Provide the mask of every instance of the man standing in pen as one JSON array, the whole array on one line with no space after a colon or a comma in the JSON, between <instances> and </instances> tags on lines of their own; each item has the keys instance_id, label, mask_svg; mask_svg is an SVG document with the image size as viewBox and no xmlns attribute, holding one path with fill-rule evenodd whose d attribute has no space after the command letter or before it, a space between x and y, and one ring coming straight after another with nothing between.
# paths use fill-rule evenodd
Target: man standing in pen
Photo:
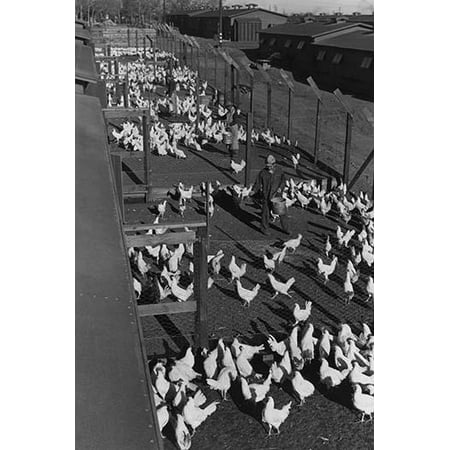
<instances>
[{"instance_id":1,"label":"man standing in pen","mask_svg":"<svg viewBox=\"0 0 450 450\"><path fill-rule=\"evenodd\" d=\"M261 194L262 200L261 227L261 232L267 236L269 233L269 223L271 204L271 199L277 195L281 195L286 179L284 172L276 164L276 158L272 155L267 155L265 168L260 171L256 179L253 190L253 195ZM281 226L284 234L290 234L287 215L280 215Z\"/></svg>"}]
</instances>

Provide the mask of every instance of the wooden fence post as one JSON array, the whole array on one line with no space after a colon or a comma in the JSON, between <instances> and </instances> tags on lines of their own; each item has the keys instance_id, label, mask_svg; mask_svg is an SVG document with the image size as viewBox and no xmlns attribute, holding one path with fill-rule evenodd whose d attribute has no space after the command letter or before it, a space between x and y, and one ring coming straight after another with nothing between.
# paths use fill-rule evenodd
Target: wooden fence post
<instances>
[{"instance_id":1,"label":"wooden fence post","mask_svg":"<svg viewBox=\"0 0 450 450\"><path fill-rule=\"evenodd\" d=\"M228 65L226 61L224 61L224 102L226 106L228 98L227 92L228 78Z\"/></svg>"},{"instance_id":2,"label":"wooden fence post","mask_svg":"<svg viewBox=\"0 0 450 450\"><path fill-rule=\"evenodd\" d=\"M320 128L321 122L320 111L321 101L318 97L317 102L316 113L315 128L314 149L314 164L317 164L318 160L318 156L320 145Z\"/></svg>"},{"instance_id":3,"label":"wooden fence post","mask_svg":"<svg viewBox=\"0 0 450 450\"><path fill-rule=\"evenodd\" d=\"M197 347L204 348L208 348L208 318L207 283L208 276L207 267L206 227L198 228L198 239L194 244L194 294L197 302L196 323L196 333L197 337L196 342Z\"/></svg>"},{"instance_id":4,"label":"wooden fence post","mask_svg":"<svg viewBox=\"0 0 450 450\"><path fill-rule=\"evenodd\" d=\"M352 125L353 127L353 115L350 108L345 99L341 91L337 88L333 93L338 101L339 101L346 111L346 127L345 146L344 159L343 178L343 182L348 185L349 177L349 173L351 153Z\"/></svg>"},{"instance_id":5,"label":"wooden fence post","mask_svg":"<svg viewBox=\"0 0 450 450\"><path fill-rule=\"evenodd\" d=\"M290 142L291 138L291 111L292 95L292 91L293 90L289 89L288 100L288 114L287 133L287 138Z\"/></svg>"},{"instance_id":6,"label":"wooden fence post","mask_svg":"<svg viewBox=\"0 0 450 450\"><path fill-rule=\"evenodd\" d=\"M208 81L208 50L205 46L204 51L204 80L207 81Z\"/></svg>"},{"instance_id":7,"label":"wooden fence post","mask_svg":"<svg viewBox=\"0 0 450 450\"><path fill-rule=\"evenodd\" d=\"M247 116L247 129L246 142L245 159L246 163L245 170L245 186L248 187L251 183L251 179L252 158L253 160L252 153L252 145L251 141L252 137L253 121L253 113L248 111Z\"/></svg>"},{"instance_id":8,"label":"wooden fence post","mask_svg":"<svg viewBox=\"0 0 450 450\"><path fill-rule=\"evenodd\" d=\"M267 104L266 123L266 128L270 128L271 124L271 112L272 100L271 102L272 91L271 82L268 81L266 84L267 88Z\"/></svg>"},{"instance_id":9,"label":"wooden fence post","mask_svg":"<svg viewBox=\"0 0 450 450\"><path fill-rule=\"evenodd\" d=\"M349 177L349 173L351 153L351 145L352 133L353 119L350 113L346 113L346 127L345 146L344 161L343 182L348 185Z\"/></svg>"},{"instance_id":10,"label":"wooden fence post","mask_svg":"<svg viewBox=\"0 0 450 450\"><path fill-rule=\"evenodd\" d=\"M148 203L150 201L151 191L151 179L150 156L149 133L148 126L149 128L149 122L148 117L145 111L142 117L143 137L144 163L144 182L147 188L147 192L144 200Z\"/></svg>"},{"instance_id":11,"label":"wooden fence post","mask_svg":"<svg viewBox=\"0 0 450 450\"><path fill-rule=\"evenodd\" d=\"M214 50L213 54L214 52L214 87L218 92L217 75L217 54Z\"/></svg>"},{"instance_id":12,"label":"wooden fence post","mask_svg":"<svg viewBox=\"0 0 450 450\"><path fill-rule=\"evenodd\" d=\"M239 93L240 75L239 70L236 66L235 68L235 81L234 79L235 85L235 95L234 102L237 108L239 108L240 104L240 91Z\"/></svg>"},{"instance_id":13,"label":"wooden fence post","mask_svg":"<svg viewBox=\"0 0 450 450\"><path fill-rule=\"evenodd\" d=\"M131 29L127 28L127 40L128 48L132 47L131 46L130 37L130 30Z\"/></svg>"},{"instance_id":14,"label":"wooden fence post","mask_svg":"<svg viewBox=\"0 0 450 450\"><path fill-rule=\"evenodd\" d=\"M138 53L138 47L139 49L138 42L138 32L136 28L135 33L135 39L136 49L136 53Z\"/></svg>"},{"instance_id":15,"label":"wooden fence post","mask_svg":"<svg viewBox=\"0 0 450 450\"><path fill-rule=\"evenodd\" d=\"M196 76L196 88L195 92L196 100L196 117L195 128L197 134L199 126L200 110L199 89L199 87L200 81L198 76L197 78Z\"/></svg>"}]
</instances>

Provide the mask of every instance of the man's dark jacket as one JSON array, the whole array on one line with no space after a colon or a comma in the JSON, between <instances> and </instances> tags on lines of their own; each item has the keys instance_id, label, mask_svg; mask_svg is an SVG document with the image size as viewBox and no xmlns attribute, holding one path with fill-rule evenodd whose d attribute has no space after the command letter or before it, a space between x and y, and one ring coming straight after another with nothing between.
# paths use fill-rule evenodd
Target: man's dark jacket
<instances>
[{"instance_id":1,"label":"man's dark jacket","mask_svg":"<svg viewBox=\"0 0 450 450\"><path fill-rule=\"evenodd\" d=\"M277 190L281 188L282 189L285 183L286 178L284 173L279 167L275 166L273 173L270 173L267 167L260 171L257 177L253 190L253 192L257 193L261 191L263 197L266 201L272 199L275 195Z\"/></svg>"}]
</instances>

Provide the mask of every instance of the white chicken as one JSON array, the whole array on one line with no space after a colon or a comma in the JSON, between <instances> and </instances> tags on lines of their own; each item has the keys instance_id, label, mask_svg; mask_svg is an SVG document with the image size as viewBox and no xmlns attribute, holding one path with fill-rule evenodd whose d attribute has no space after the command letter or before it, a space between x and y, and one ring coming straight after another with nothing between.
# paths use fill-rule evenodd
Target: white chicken
<instances>
[{"instance_id":1,"label":"white chicken","mask_svg":"<svg viewBox=\"0 0 450 450\"><path fill-rule=\"evenodd\" d=\"M192 444L191 437L190 433L181 414L177 414L176 421L175 432L176 440L180 450L189 450Z\"/></svg>"},{"instance_id":2,"label":"white chicken","mask_svg":"<svg viewBox=\"0 0 450 450\"><path fill-rule=\"evenodd\" d=\"M139 299L141 295L142 291L142 285L137 279L133 277L133 287L135 291L137 294L136 299Z\"/></svg>"},{"instance_id":3,"label":"white chicken","mask_svg":"<svg viewBox=\"0 0 450 450\"><path fill-rule=\"evenodd\" d=\"M230 164L232 171L236 174L237 174L242 171L245 167L246 166L246 162L243 160L241 160L241 162L239 164L234 162L235 161L231 160Z\"/></svg>"},{"instance_id":4,"label":"white chicken","mask_svg":"<svg viewBox=\"0 0 450 450\"><path fill-rule=\"evenodd\" d=\"M287 241L283 244L284 247L292 251L293 254L297 248L298 248L300 244L302 239L302 235L299 233L297 237L298 238L291 239Z\"/></svg>"},{"instance_id":5,"label":"white chicken","mask_svg":"<svg viewBox=\"0 0 450 450\"><path fill-rule=\"evenodd\" d=\"M209 385L211 389L219 391L221 394L223 399L226 400L226 395L231 386L231 374L232 370L228 367L224 367L219 374L216 380L210 378L206 379L207 384Z\"/></svg>"},{"instance_id":6,"label":"white chicken","mask_svg":"<svg viewBox=\"0 0 450 450\"><path fill-rule=\"evenodd\" d=\"M167 200L164 200L163 202L157 205L157 209L160 217L163 218L165 214L166 210Z\"/></svg>"},{"instance_id":7,"label":"white chicken","mask_svg":"<svg viewBox=\"0 0 450 450\"><path fill-rule=\"evenodd\" d=\"M325 254L328 258L329 257L329 253L332 249L332 246L331 245L329 236L327 236L327 239L325 247Z\"/></svg>"},{"instance_id":8,"label":"white chicken","mask_svg":"<svg viewBox=\"0 0 450 450\"><path fill-rule=\"evenodd\" d=\"M367 302L372 298L374 298L374 281L372 276L369 276L368 281L366 287L366 292L368 293L368 297L366 301Z\"/></svg>"},{"instance_id":9,"label":"white chicken","mask_svg":"<svg viewBox=\"0 0 450 450\"><path fill-rule=\"evenodd\" d=\"M187 301L189 297L193 294L194 287L192 282L186 289L181 288L178 284L176 279L172 279L170 286L172 293L176 298L178 302L183 302Z\"/></svg>"},{"instance_id":10,"label":"white chicken","mask_svg":"<svg viewBox=\"0 0 450 450\"><path fill-rule=\"evenodd\" d=\"M268 335L268 337L267 342L272 352L277 353L282 356L286 352L287 346L286 348L286 343L283 341L278 342L272 335Z\"/></svg>"},{"instance_id":11,"label":"white chicken","mask_svg":"<svg viewBox=\"0 0 450 450\"><path fill-rule=\"evenodd\" d=\"M260 288L260 284L258 282L251 290L243 288L242 283L241 285L240 279L237 279L236 284L237 288L237 292L239 296L244 302L244 306L250 307L250 302L254 300L258 293Z\"/></svg>"},{"instance_id":12,"label":"white chicken","mask_svg":"<svg viewBox=\"0 0 450 450\"><path fill-rule=\"evenodd\" d=\"M346 297L345 300L346 304L349 304L352 299L354 296L354 291L351 279L351 272L347 270L346 274L346 278L344 284L344 292Z\"/></svg>"},{"instance_id":13,"label":"white chicken","mask_svg":"<svg viewBox=\"0 0 450 450\"><path fill-rule=\"evenodd\" d=\"M194 398L190 397L187 401L183 409L182 413L184 420L187 425L190 425L194 433L197 428L211 415L215 412L219 403L217 400L213 402L204 408L201 408L195 404Z\"/></svg>"},{"instance_id":14,"label":"white chicken","mask_svg":"<svg viewBox=\"0 0 450 450\"><path fill-rule=\"evenodd\" d=\"M245 378L241 377L240 382L241 380L241 389L244 399L253 401L255 403L262 401L266 396L270 389L271 381L271 377L270 372L267 377L262 384L256 383L248 384Z\"/></svg>"},{"instance_id":15,"label":"white chicken","mask_svg":"<svg viewBox=\"0 0 450 450\"><path fill-rule=\"evenodd\" d=\"M349 373L349 369L341 371L336 369L329 367L327 360L322 358L319 373L321 382L329 388L334 387L340 385L345 378L346 378Z\"/></svg>"},{"instance_id":16,"label":"white chicken","mask_svg":"<svg viewBox=\"0 0 450 450\"><path fill-rule=\"evenodd\" d=\"M295 303L293 313L295 321L294 326L301 322L305 322L309 317L311 313L312 307L312 302L310 301L306 301L305 304L305 308L301 309L298 303Z\"/></svg>"},{"instance_id":17,"label":"white chicken","mask_svg":"<svg viewBox=\"0 0 450 450\"><path fill-rule=\"evenodd\" d=\"M231 258L231 259L230 263L228 267L231 274L231 278L230 283L231 283L236 279L240 280L240 278L244 276L246 272L247 263L242 263L242 264L240 268L236 263L236 262L234 254Z\"/></svg>"},{"instance_id":18,"label":"white chicken","mask_svg":"<svg viewBox=\"0 0 450 450\"><path fill-rule=\"evenodd\" d=\"M329 265L323 263L322 259L319 256L318 261L317 267L318 269L319 275L323 275L325 280L325 285L328 281L330 275L334 273L338 260L337 256L335 256L332 261Z\"/></svg>"},{"instance_id":19,"label":"white chicken","mask_svg":"<svg viewBox=\"0 0 450 450\"><path fill-rule=\"evenodd\" d=\"M303 378L299 370L295 370L294 375L291 380L293 391L296 394L300 400L300 404L304 404L307 397L311 396L314 392L314 385L309 381Z\"/></svg>"},{"instance_id":20,"label":"white chicken","mask_svg":"<svg viewBox=\"0 0 450 450\"><path fill-rule=\"evenodd\" d=\"M264 266L267 271L274 271L275 269L275 260L270 258L265 254L263 256Z\"/></svg>"},{"instance_id":21,"label":"white chicken","mask_svg":"<svg viewBox=\"0 0 450 450\"><path fill-rule=\"evenodd\" d=\"M374 397L370 395L362 393L361 385L360 387L357 383L355 386L354 384L353 403L354 407L362 413L361 422L364 422L365 415L368 415L372 420L372 415L374 411Z\"/></svg>"},{"instance_id":22,"label":"white chicken","mask_svg":"<svg viewBox=\"0 0 450 450\"><path fill-rule=\"evenodd\" d=\"M273 427L279 435L279 428L285 421L289 415L290 410L292 405L292 400L280 409L276 409L274 406L274 401L272 397L268 395L267 402L262 412L262 422L268 424L269 428L268 436L270 436Z\"/></svg>"},{"instance_id":23,"label":"white chicken","mask_svg":"<svg viewBox=\"0 0 450 450\"><path fill-rule=\"evenodd\" d=\"M288 292L291 288L295 281L295 277L292 277L284 283L277 280L275 278L272 274L269 273L268 276L271 285L275 292L275 293L271 298L271 299L275 298L278 294L283 294L291 298L292 298L291 294Z\"/></svg>"}]
</instances>

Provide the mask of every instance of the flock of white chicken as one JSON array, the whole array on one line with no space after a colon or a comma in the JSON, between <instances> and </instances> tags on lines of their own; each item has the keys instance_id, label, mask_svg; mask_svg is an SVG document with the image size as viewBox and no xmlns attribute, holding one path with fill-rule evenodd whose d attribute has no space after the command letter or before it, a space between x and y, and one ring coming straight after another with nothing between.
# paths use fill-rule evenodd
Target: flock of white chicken
<instances>
[{"instance_id":1,"label":"flock of white chicken","mask_svg":"<svg viewBox=\"0 0 450 450\"><path fill-rule=\"evenodd\" d=\"M313 303L308 301L303 310L297 302L293 304L290 336L279 342L270 334L264 344L257 346L246 345L235 338L229 347L221 338L214 350L203 349L200 373L193 369L198 362L189 348L183 358L165 364L158 360L151 371L160 429L171 423L180 450L189 449L196 429L217 410L219 400L206 405L205 389L219 391L224 401L234 382L239 386L241 394L239 400L260 409L262 423L267 425L269 434L280 431L280 427L288 418L293 402L276 406L269 391L274 387L283 387L300 405L314 393L318 382L331 391L346 382L351 387L353 407L362 413L361 421L373 415L374 375L374 335L365 322L358 337L347 324L342 324L335 336L326 328L317 333L310 319ZM344 183L327 190L315 180L297 182L291 178L287 181L282 195L288 207L315 208L321 215L339 218L347 227L338 225L335 234L327 236L323 254L317 258L317 276L327 283L340 263L347 268L343 287L345 303L349 303L355 295L353 285L363 276L368 302L374 295L373 276L361 275L361 267L366 274L374 265L374 221L373 202L362 191L358 196L348 192ZM146 66L142 59L127 65L119 64L119 74L123 78L128 67L130 101L133 106L150 108L153 122L149 131L150 148L161 156L171 155L182 160L187 157L178 144L200 152L207 142L223 142L226 131L224 119L227 112L221 104L216 111L203 104L199 106L200 118L197 132L195 126L197 107L194 94L197 74L186 67L174 69L172 73L180 89L190 93L175 104L168 98L149 99L144 97L145 91L154 92L156 84L163 84L167 74L164 66L158 66L155 79L153 70ZM138 301L147 287L161 301L171 296L177 301L187 301L193 294L193 245L180 244L171 248L164 245L130 248L128 252L134 272L133 284ZM283 243L280 250L261 255L261 265L265 269L268 282L273 290L273 298L281 294L291 298L295 277L282 282L277 272L288 253L301 252L301 233ZM239 265L236 256L230 255L228 264L229 284L233 283L243 306L249 307L258 298L261 285L244 286L243 279L247 270L246 262ZM111 132L116 142L128 150L143 151L143 140L137 124L126 121ZM205 201L205 208L212 217L214 210L213 190L223 190L243 201L252 191L239 185L223 187L216 181L216 188L209 186L210 197ZM207 258L209 274L208 289L212 287L221 274L224 252L219 250ZM287 139L275 135L269 130L258 132L252 129L252 141L264 141L269 146L291 144ZM265 350L273 354L274 361L267 373L256 373L252 363L254 356ZM180 216L184 214L187 202L191 201L194 187L187 188L181 183L177 186ZM185 119L179 123L166 124L158 119L162 107ZM157 206L156 225L164 216L167 205L167 199ZM246 161L232 162L230 169L237 174L244 169ZM302 374L308 366L317 368L315 378ZM300 164L300 153L291 156L294 169ZM240 126L239 141L246 142L246 130ZM346 251L351 256L340 262L337 253ZM163 234L168 231L164 228L157 228L147 233ZM158 59L173 57L165 52L157 52ZM128 49L112 49L115 54L127 54ZM102 66L102 73L108 79L108 64ZM201 85L202 95L207 91L207 82ZM206 194L205 183L199 189ZM358 229L349 225L353 220ZM109 93L109 105L113 101Z\"/></svg>"},{"instance_id":2,"label":"flock of white chicken","mask_svg":"<svg viewBox=\"0 0 450 450\"><path fill-rule=\"evenodd\" d=\"M361 413L361 423L367 415L371 420L374 409L374 336L367 323L362 323L362 332L357 336L348 324L342 324L335 336L326 329L322 329L320 337L314 337L314 325L309 321L312 306L309 301L303 310L296 304L293 313L294 324L288 339L278 341L270 334L265 343L255 346L242 343L236 337L229 346L221 338L212 350L205 349L201 350L201 363L196 360L190 346L182 358L166 363L156 360L151 371L155 402L161 433L170 421L180 450L187 450L191 447L192 437L199 426L216 411L220 401L216 400L207 404L206 389L217 391L224 402L234 383L236 388L233 401L259 411L261 422L267 426L269 437L273 430L279 435L281 425L286 421L290 413L293 401L301 405L313 394L320 383L329 394L345 382L352 391L351 398L354 408ZM252 361L255 356L265 350L271 352L274 361L265 373L256 372ZM276 406L270 393L271 389L283 389L293 398L287 404ZM306 378L302 373L309 365L314 368Z\"/></svg>"}]
</instances>

